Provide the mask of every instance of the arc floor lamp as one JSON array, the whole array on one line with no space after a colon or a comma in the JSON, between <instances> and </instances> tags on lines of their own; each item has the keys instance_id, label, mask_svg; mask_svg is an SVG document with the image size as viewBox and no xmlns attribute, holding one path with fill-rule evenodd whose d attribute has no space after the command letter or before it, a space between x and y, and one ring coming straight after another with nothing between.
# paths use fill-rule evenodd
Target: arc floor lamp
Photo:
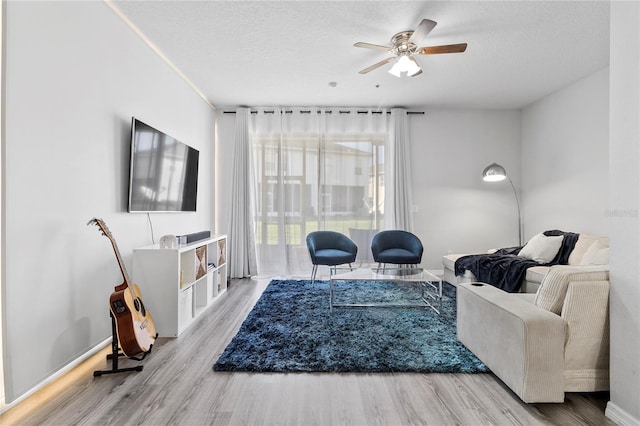
<instances>
[{"instance_id":1,"label":"arc floor lamp","mask_svg":"<svg viewBox=\"0 0 640 426\"><path fill-rule=\"evenodd\" d=\"M504 167L496 163L492 163L491 165L487 166L484 170L482 174L483 180L489 182L499 182L507 178L512 187L516 201L517 206L518 218L518 229L519 245L522 246L523 245L522 238L522 234L521 215L519 199L514 185L512 181L508 176Z\"/></svg>"}]
</instances>

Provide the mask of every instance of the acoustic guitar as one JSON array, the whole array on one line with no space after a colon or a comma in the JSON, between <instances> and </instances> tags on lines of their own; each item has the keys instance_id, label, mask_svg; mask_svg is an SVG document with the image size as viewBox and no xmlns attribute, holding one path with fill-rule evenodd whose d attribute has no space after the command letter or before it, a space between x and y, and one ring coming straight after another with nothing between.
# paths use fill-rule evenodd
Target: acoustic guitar
<instances>
[{"instance_id":1,"label":"acoustic guitar","mask_svg":"<svg viewBox=\"0 0 640 426\"><path fill-rule=\"evenodd\" d=\"M128 358L143 353L148 353L151 349L157 336L154 323L150 313L143 304L140 291L137 285L131 283L115 240L106 225L101 219L94 218L89 221L88 225L96 225L111 242L124 282L116 287L110 297L110 311L115 321L118 339L121 350Z\"/></svg>"}]
</instances>

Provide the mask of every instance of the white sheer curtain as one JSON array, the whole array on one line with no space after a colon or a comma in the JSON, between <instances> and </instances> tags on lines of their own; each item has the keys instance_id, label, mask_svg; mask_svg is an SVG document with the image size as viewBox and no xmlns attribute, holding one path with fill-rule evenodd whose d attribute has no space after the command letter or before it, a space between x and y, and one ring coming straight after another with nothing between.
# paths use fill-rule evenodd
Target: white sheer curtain
<instances>
[{"instance_id":1,"label":"white sheer curtain","mask_svg":"<svg viewBox=\"0 0 640 426\"><path fill-rule=\"evenodd\" d=\"M386 229L400 229L412 232L413 228L411 174L411 168L410 144L406 109L392 108L389 123L388 155L385 164L388 178L386 184L387 191L385 225Z\"/></svg>"},{"instance_id":2,"label":"white sheer curtain","mask_svg":"<svg viewBox=\"0 0 640 426\"><path fill-rule=\"evenodd\" d=\"M249 124L250 110L246 108L238 108L236 112L235 125L234 150L232 186L232 194L228 241L229 260L229 276L235 278L249 277L257 274L257 268L255 238L253 218L253 196L254 180L249 135Z\"/></svg>"},{"instance_id":3,"label":"white sheer curtain","mask_svg":"<svg viewBox=\"0 0 640 426\"><path fill-rule=\"evenodd\" d=\"M385 190L384 177L385 147L388 134L388 117L387 110L289 108L285 109L256 109L250 116L250 137L255 170L256 197L254 218L259 275L282 275L307 277L312 269L305 240L307 233L317 230L334 230L349 235L359 231L371 233L383 227ZM359 252L366 254L371 248L359 246Z\"/></svg>"}]
</instances>

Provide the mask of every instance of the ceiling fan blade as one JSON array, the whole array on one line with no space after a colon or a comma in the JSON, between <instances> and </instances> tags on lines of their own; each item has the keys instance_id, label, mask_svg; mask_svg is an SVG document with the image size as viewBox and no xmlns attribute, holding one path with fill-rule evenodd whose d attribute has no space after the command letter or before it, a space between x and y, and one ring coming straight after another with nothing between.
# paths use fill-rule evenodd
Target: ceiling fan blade
<instances>
[{"instance_id":1,"label":"ceiling fan blade","mask_svg":"<svg viewBox=\"0 0 640 426\"><path fill-rule=\"evenodd\" d=\"M378 45L367 43L362 42L358 42L354 44L354 47L368 48L370 49L386 51L390 51L393 47L390 47Z\"/></svg>"},{"instance_id":2,"label":"ceiling fan blade","mask_svg":"<svg viewBox=\"0 0 640 426\"><path fill-rule=\"evenodd\" d=\"M396 59L396 57L390 57L386 59L366 68L358 72L361 74L365 74L388 63Z\"/></svg>"},{"instance_id":3,"label":"ceiling fan blade","mask_svg":"<svg viewBox=\"0 0 640 426\"><path fill-rule=\"evenodd\" d=\"M423 55L437 54L452 53L458 53L465 52L467 47L467 43L461 43L459 44L446 45L436 46L424 47L417 49L416 53Z\"/></svg>"},{"instance_id":4,"label":"ceiling fan blade","mask_svg":"<svg viewBox=\"0 0 640 426\"><path fill-rule=\"evenodd\" d=\"M428 19L423 19L418 26L407 42L416 44L422 41L433 29L437 24L436 22Z\"/></svg>"}]
</instances>

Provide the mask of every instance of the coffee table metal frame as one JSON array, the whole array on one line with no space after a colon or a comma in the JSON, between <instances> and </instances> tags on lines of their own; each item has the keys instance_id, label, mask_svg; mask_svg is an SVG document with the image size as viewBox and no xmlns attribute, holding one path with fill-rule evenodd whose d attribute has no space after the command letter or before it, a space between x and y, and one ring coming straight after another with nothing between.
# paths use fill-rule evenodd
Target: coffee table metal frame
<instances>
[{"instance_id":1,"label":"coffee table metal frame","mask_svg":"<svg viewBox=\"0 0 640 426\"><path fill-rule=\"evenodd\" d=\"M335 307L400 307L404 308L411 307L429 307L439 314L441 313L442 291L442 279L431 272L420 268L375 268L377 267L353 269L347 267L345 268L337 268L333 270L330 276L330 311ZM383 281L402 282L419 283L421 287L420 303L416 304L380 303L334 303L334 283L337 281Z\"/></svg>"}]
</instances>

